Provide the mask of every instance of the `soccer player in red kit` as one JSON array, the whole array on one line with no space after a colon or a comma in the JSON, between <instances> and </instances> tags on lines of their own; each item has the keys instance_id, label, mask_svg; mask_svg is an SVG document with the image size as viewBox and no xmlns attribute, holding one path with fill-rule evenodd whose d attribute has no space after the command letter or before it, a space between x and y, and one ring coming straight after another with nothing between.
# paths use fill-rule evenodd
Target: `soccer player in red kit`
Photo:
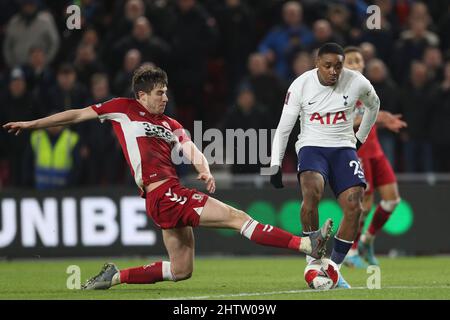
<instances>
[{"instance_id":1,"label":"soccer player in red kit","mask_svg":"<svg viewBox=\"0 0 450 320\"><path fill-rule=\"evenodd\" d=\"M118 98L99 104L80 109L73 109L32 121L7 123L3 127L10 132L18 134L24 129L34 129L71 124L97 118L111 121L115 134L121 145L124 155L142 195L146 200L146 212L162 230L163 239L170 261L159 261L148 265L120 270L112 263L106 263L98 275L90 279L83 285L82 289L107 289L114 285L123 283L134 284L148 284L166 280L178 281L190 278L193 272L194 246L193 226L234 229L250 240L262 245L291 249L319 258L324 255L326 249L325 245L331 233L332 222L329 218L321 229L307 237L299 237L275 227L261 224L242 211L227 205L197 190L186 188L180 185L171 156L173 151L182 151L184 156L191 161L198 173L198 179L203 180L209 193L214 193L216 187L206 159L186 134L182 126L175 120L163 114L168 100L167 93L168 78L165 72L157 67L142 66L134 73L132 86L136 99Z\"/></svg>"},{"instance_id":2,"label":"soccer player in red kit","mask_svg":"<svg viewBox=\"0 0 450 320\"><path fill-rule=\"evenodd\" d=\"M402 128L406 127L406 123L400 119L402 115L394 115L386 111L380 111L378 115L376 124L372 128L366 141L357 152L358 156L361 160L362 165L368 186L363 199L363 213L360 223L360 228L356 238L351 248L346 257L344 264L351 267L364 268L368 265L361 258L359 254L371 265L379 265L374 253L374 240L377 233L384 225L400 201L400 197L394 172L382 149L378 139L376 125L381 125L394 132L398 132ZM358 47L349 47L344 50L345 56L344 67L361 72L362 73L365 66L363 57ZM367 231L362 236L361 233L365 219L370 211L374 200L374 192L376 189L379 193L382 199L377 206L371 223ZM361 121L362 116L360 115L355 117L354 125L358 126ZM357 101L360 106L359 110L362 110L361 101Z\"/></svg>"}]
</instances>

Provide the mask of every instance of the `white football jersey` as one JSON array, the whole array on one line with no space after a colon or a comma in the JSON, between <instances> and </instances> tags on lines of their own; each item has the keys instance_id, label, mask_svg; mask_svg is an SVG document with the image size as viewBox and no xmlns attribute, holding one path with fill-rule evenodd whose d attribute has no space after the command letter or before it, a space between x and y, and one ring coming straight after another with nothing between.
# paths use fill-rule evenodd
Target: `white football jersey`
<instances>
[{"instance_id":1,"label":"white football jersey","mask_svg":"<svg viewBox=\"0 0 450 320\"><path fill-rule=\"evenodd\" d=\"M282 116L275 137L272 149L272 165L280 165L289 135L296 120L300 120L300 132L296 145L296 153L304 146L333 147L355 147L356 140L353 128L354 113L357 101L362 100L368 108L373 109L368 114L365 122L356 135L361 142L365 141L372 125L375 121L379 106L379 100L373 87L370 83L361 73L344 68L335 86L325 86L320 83L318 76L318 68L306 72L293 81L287 92Z\"/></svg>"}]
</instances>

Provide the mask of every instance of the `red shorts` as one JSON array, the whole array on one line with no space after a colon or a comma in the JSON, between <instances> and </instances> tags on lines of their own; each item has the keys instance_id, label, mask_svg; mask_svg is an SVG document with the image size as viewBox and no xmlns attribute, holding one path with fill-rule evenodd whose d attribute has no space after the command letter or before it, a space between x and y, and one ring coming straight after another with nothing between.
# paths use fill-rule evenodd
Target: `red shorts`
<instances>
[{"instance_id":1,"label":"red shorts","mask_svg":"<svg viewBox=\"0 0 450 320\"><path fill-rule=\"evenodd\" d=\"M148 215L152 218L156 225L162 229L168 229L189 226L196 227L199 223L201 212L209 196L194 189L186 188L180 185L179 181L175 179L167 181L146 195L146 210Z\"/></svg>"},{"instance_id":2,"label":"red shorts","mask_svg":"<svg viewBox=\"0 0 450 320\"><path fill-rule=\"evenodd\" d=\"M372 194L377 187L397 182L396 181L396 178L393 170L389 162L384 154L381 156L369 158L360 158L368 186L366 190L366 194Z\"/></svg>"}]
</instances>

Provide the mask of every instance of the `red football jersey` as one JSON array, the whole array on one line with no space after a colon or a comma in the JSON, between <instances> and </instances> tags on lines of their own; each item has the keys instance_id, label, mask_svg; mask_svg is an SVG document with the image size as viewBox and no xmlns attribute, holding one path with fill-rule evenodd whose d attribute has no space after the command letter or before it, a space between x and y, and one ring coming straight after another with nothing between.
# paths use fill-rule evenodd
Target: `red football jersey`
<instances>
[{"instance_id":1,"label":"red football jersey","mask_svg":"<svg viewBox=\"0 0 450 320\"><path fill-rule=\"evenodd\" d=\"M374 125L369 133L369 134L365 142L360 148L357 153L359 158L369 158L378 157L384 154L377 135L377 127L378 126ZM356 106L361 112L363 107L361 102L358 100L356 104Z\"/></svg>"},{"instance_id":2,"label":"red football jersey","mask_svg":"<svg viewBox=\"0 0 450 320\"><path fill-rule=\"evenodd\" d=\"M105 120L111 121L115 134L121 145L125 157L136 183L141 190L144 191L144 186L168 178L178 178L171 156L173 147L178 148L181 144L190 140L183 128L177 121L163 114L159 115L149 113L149 111L135 99L123 98L116 98L90 107L97 113L101 122Z\"/></svg>"}]
</instances>

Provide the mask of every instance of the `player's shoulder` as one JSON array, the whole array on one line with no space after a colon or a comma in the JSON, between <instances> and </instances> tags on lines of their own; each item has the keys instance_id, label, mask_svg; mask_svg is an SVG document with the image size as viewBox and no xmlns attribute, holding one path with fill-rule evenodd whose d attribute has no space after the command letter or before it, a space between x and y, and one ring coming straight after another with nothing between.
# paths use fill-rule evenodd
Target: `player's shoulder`
<instances>
[{"instance_id":1,"label":"player's shoulder","mask_svg":"<svg viewBox=\"0 0 450 320\"><path fill-rule=\"evenodd\" d=\"M167 124L172 130L182 128L182 125L175 119L164 114L162 114L160 119L162 124L167 127Z\"/></svg>"},{"instance_id":2,"label":"player's shoulder","mask_svg":"<svg viewBox=\"0 0 450 320\"><path fill-rule=\"evenodd\" d=\"M370 86L370 81L362 74L358 71L352 70L345 68L343 68L341 76L339 81L344 84L348 84L353 87L362 87L362 88Z\"/></svg>"},{"instance_id":3,"label":"player's shoulder","mask_svg":"<svg viewBox=\"0 0 450 320\"><path fill-rule=\"evenodd\" d=\"M368 81L368 80L363 74L358 71L352 70L347 68L343 68L342 73L342 78L351 81Z\"/></svg>"}]
</instances>

